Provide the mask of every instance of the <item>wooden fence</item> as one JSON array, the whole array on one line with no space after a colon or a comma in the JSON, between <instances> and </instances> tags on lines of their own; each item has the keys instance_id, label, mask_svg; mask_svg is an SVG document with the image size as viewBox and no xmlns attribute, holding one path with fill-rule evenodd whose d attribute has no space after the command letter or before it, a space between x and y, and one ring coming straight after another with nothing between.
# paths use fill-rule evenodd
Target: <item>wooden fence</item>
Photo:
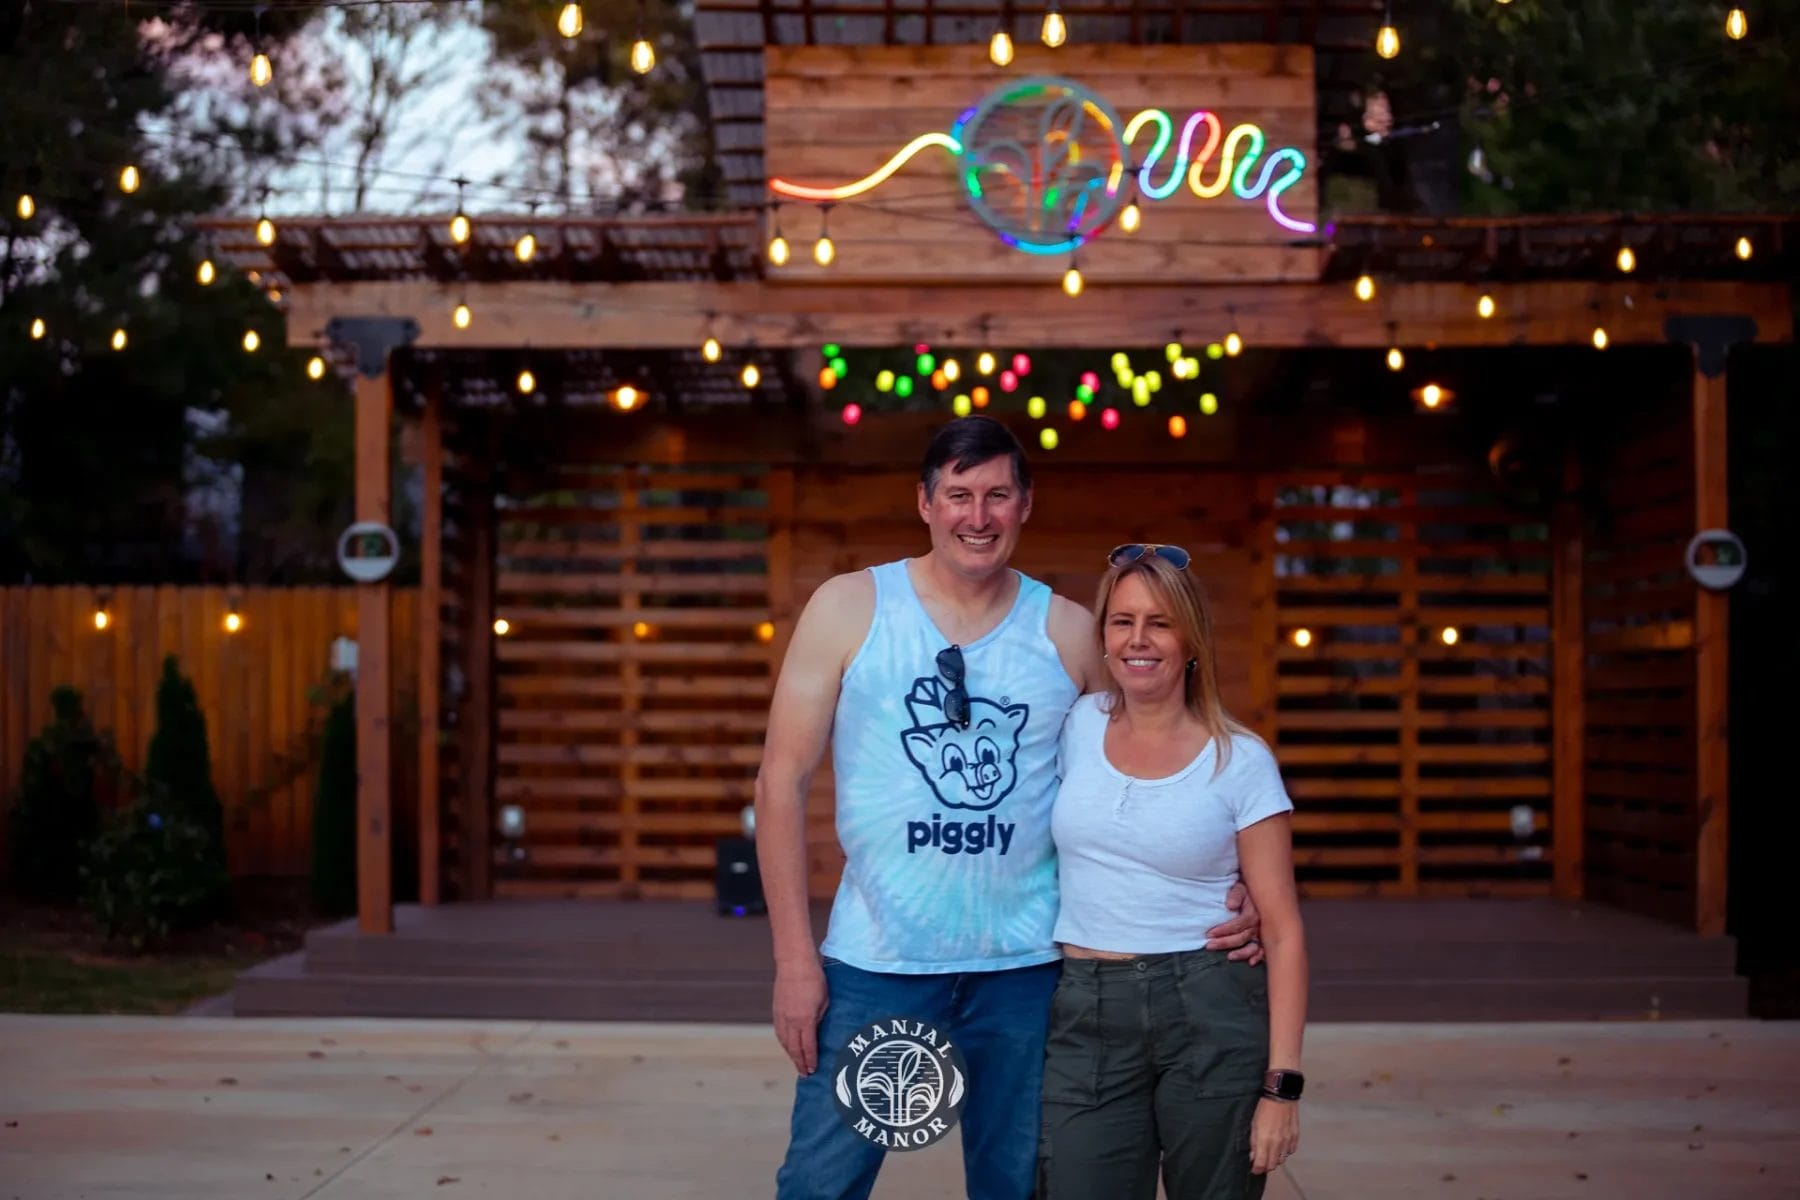
<instances>
[{"instance_id":1,"label":"wooden fence","mask_svg":"<svg viewBox=\"0 0 1800 1200\"><path fill-rule=\"evenodd\" d=\"M50 720L50 692L65 684L81 690L95 727L111 734L126 768L141 771L155 724L156 691L165 656L174 655L194 685L207 725L215 784L225 808L228 860L234 876L304 874L309 867L316 756L312 745L325 714L314 702L329 677L329 648L335 637L356 637L356 591L347 587L250 588L45 586L0 588L0 788L9 799L17 786L27 745ZM416 669L416 592L394 592L396 738L406 736ZM395 812L409 817L414 807L408 771L396 777ZM232 611L242 619L236 633L225 628ZM105 629L96 627L99 610L107 614Z\"/></svg>"}]
</instances>

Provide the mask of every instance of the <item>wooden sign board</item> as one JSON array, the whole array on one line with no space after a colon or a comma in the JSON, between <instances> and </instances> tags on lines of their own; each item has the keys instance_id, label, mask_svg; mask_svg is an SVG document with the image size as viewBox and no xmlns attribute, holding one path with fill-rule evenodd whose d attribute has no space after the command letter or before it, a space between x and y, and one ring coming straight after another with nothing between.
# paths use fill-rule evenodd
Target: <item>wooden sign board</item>
<instances>
[{"instance_id":1,"label":"wooden sign board","mask_svg":"<svg viewBox=\"0 0 1800 1200\"><path fill-rule=\"evenodd\" d=\"M770 47L765 51L766 163L781 230L793 248L788 264L769 267L770 279L809 282L1044 282L1054 287L1072 260L1053 238L1037 238L1034 253L1006 243L1005 231L1032 244L1032 221L1075 223L1077 238L1104 224L1075 251L1082 275L1090 282L1296 281L1317 279L1321 252L1303 243L1318 220L1314 63L1310 46L1020 46L1009 68L995 67L982 46L870 47ZM1089 187L1087 210L1061 213L1046 218L1058 177L1105 170L1110 162L1116 189ZM885 179L832 203L826 218L838 254L829 267L816 264L812 253L821 228L820 204L809 195L854 188L902 156ZM1122 208L1131 199L1139 204L1141 228L1126 232ZM1139 116L1158 109L1168 120Z\"/></svg>"}]
</instances>

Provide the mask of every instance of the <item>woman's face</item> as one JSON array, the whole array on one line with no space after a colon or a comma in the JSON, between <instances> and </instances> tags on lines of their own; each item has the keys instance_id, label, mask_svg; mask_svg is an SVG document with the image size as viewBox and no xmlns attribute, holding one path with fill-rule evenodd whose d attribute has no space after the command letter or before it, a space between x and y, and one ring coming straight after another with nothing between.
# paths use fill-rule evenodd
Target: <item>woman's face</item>
<instances>
[{"instance_id":1,"label":"woman's face","mask_svg":"<svg viewBox=\"0 0 1800 1200\"><path fill-rule=\"evenodd\" d=\"M1164 608L1142 576L1133 573L1122 578L1111 590L1104 629L1104 646L1109 670L1128 699L1153 700L1181 694L1189 655Z\"/></svg>"}]
</instances>

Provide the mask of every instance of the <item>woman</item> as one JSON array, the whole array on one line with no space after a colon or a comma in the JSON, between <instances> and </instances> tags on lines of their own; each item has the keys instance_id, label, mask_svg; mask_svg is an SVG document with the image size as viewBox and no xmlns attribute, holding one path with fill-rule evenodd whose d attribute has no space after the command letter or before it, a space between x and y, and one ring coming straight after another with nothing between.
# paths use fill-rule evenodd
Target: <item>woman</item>
<instances>
[{"instance_id":1,"label":"woman","mask_svg":"<svg viewBox=\"0 0 1800 1200\"><path fill-rule=\"evenodd\" d=\"M1062 738L1062 781L1052 816L1062 898L1055 936L1066 956L1053 1002L1045 1073L1040 1200L1150 1199L1156 1192L1159 1163L1169 1200L1260 1198L1266 1176L1296 1149L1307 965L1293 875L1289 800L1270 749L1224 711L1219 696L1210 618L1186 551L1172 545L1125 545L1113 551L1095 603L1109 690L1082 697L1069 714ZM1268 973L1205 949L1205 930L1223 918L1225 892L1240 872L1261 914Z\"/></svg>"}]
</instances>

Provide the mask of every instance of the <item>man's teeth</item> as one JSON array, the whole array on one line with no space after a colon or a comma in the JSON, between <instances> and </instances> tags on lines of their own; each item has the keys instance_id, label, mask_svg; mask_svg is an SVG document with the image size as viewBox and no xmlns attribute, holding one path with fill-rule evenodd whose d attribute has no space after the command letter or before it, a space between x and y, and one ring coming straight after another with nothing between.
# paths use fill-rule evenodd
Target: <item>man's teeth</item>
<instances>
[{"instance_id":1,"label":"man's teeth","mask_svg":"<svg viewBox=\"0 0 1800 1200\"><path fill-rule=\"evenodd\" d=\"M974 545L984 546L992 543L996 539L992 534L985 537L979 537L967 535L961 535L961 539L964 543Z\"/></svg>"}]
</instances>

